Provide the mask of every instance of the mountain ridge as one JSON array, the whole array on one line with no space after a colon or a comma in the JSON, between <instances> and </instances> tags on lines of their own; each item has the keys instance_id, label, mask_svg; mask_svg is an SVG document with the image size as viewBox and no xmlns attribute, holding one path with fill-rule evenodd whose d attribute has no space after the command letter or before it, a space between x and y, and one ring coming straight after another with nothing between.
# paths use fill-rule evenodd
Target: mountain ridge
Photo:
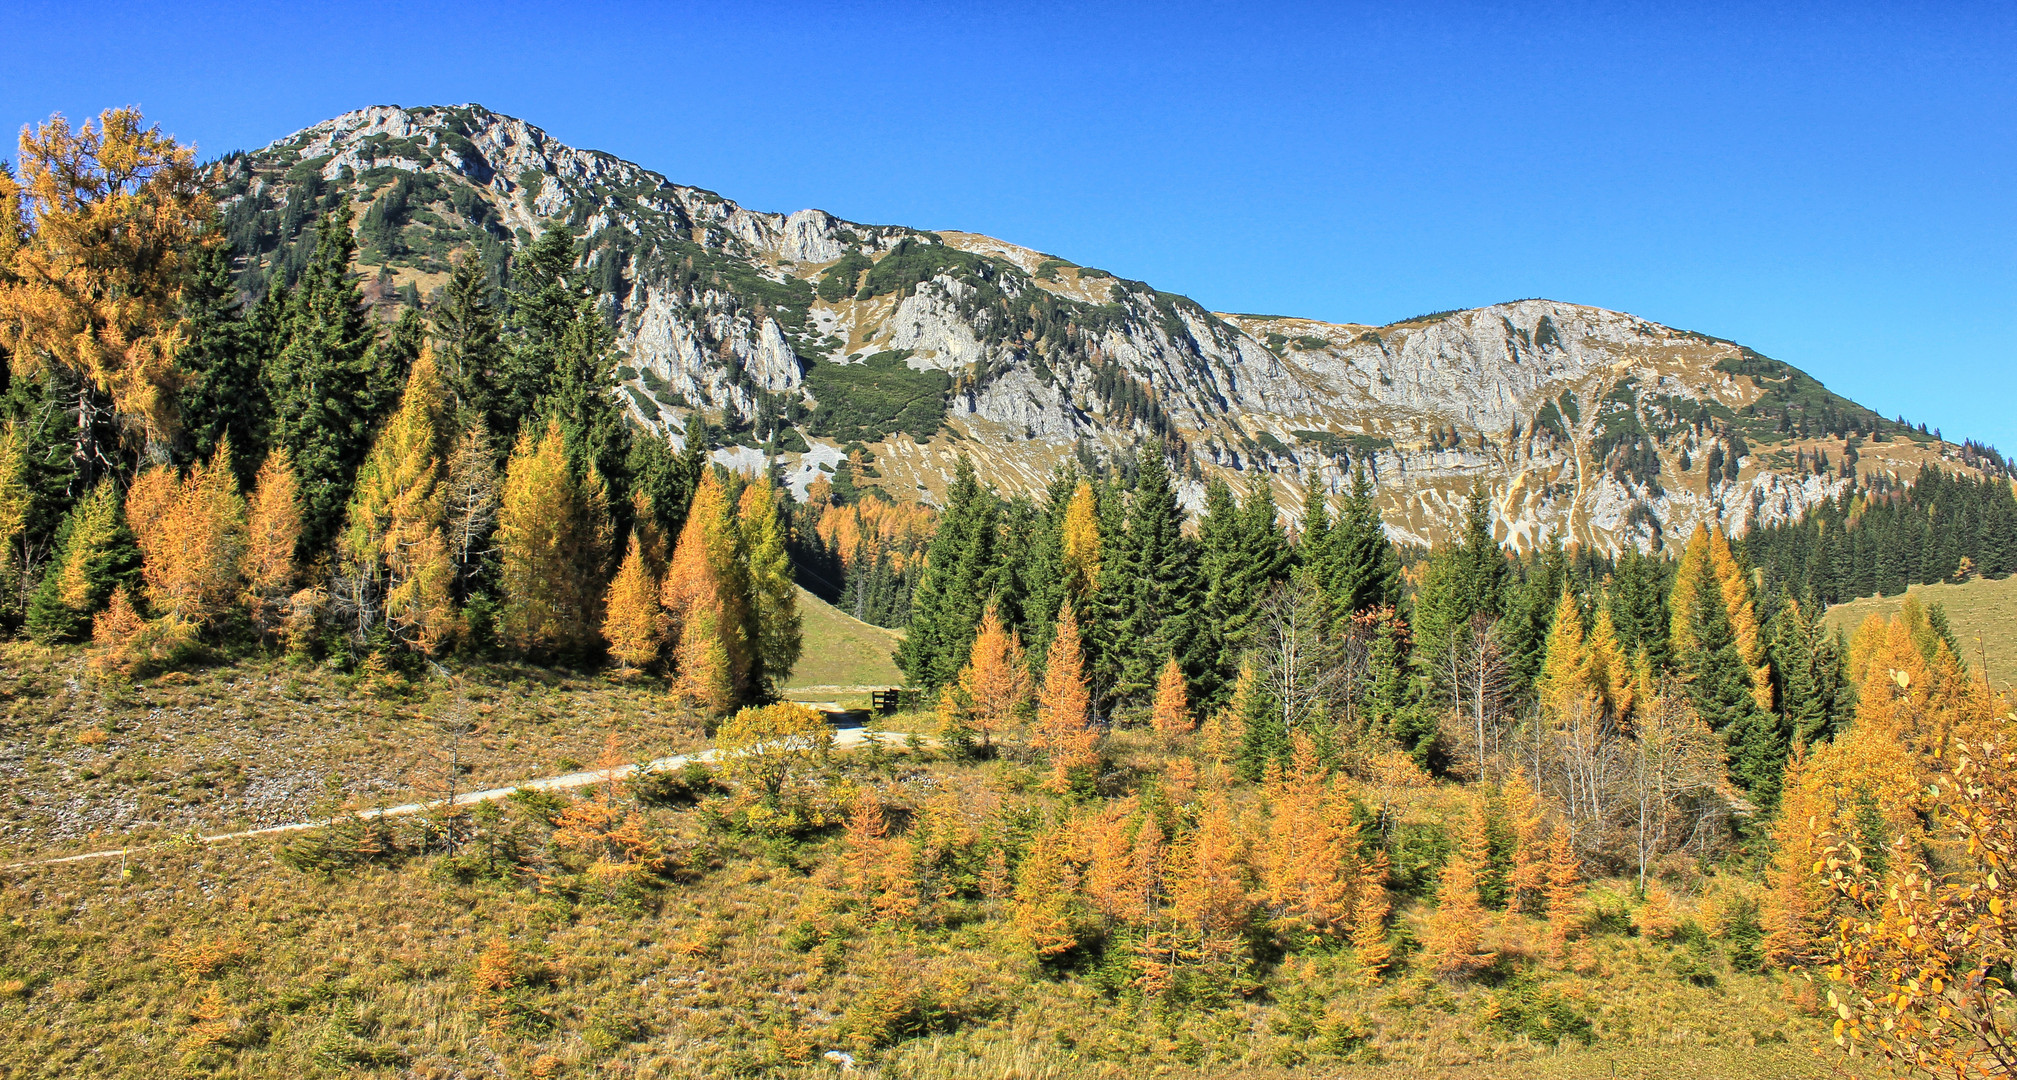
<instances>
[{"instance_id":1,"label":"mountain ridge","mask_svg":"<svg viewBox=\"0 0 2017 1080\"><path fill-rule=\"evenodd\" d=\"M697 408L740 444L715 451L718 459L755 467L775 457L798 492L852 455L859 478L900 498L937 498L956 453L968 453L989 481L1011 493L1039 491L1058 464L1111 458L1148 439L1162 440L1180 471L1185 501L1195 508L1210 477L1268 485L1293 517L1310 474L1334 491L1361 465L1377 478L1391 534L1426 545L1450 534L1473 482L1493 487L1499 535L1522 549L1556 538L1611 550L1628 543L1649 549L1703 521L1732 528L1789 519L1853 486L1843 470L1905 477L1929 461L1967 470L1985 462L1833 394L1804 372L1721 338L1587 305L1538 298L1422 315L1383 326L1211 311L1188 298L984 234L849 222L823 210L763 213L604 152L576 149L519 119L469 106L358 109L226 160L226 222L252 276L283 274L304 220L347 201L360 237L359 268L377 267L381 295L438 286L452 251L475 251L503 278L511 249L557 223L575 231L618 337L620 391L637 422L671 437Z\"/></svg>"}]
</instances>

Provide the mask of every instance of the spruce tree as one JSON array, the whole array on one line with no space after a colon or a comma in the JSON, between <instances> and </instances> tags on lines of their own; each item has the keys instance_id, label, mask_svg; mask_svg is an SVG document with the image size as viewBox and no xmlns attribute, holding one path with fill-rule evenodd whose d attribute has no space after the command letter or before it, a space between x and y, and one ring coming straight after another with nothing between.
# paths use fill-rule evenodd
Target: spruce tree
<instances>
[{"instance_id":1,"label":"spruce tree","mask_svg":"<svg viewBox=\"0 0 2017 1080\"><path fill-rule=\"evenodd\" d=\"M492 300L488 276L479 260L467 251L451 261L450 276L439 301L431 311L440 364L455 413L466 423L481 415L493 432L514 443L523 413L512 412L508 417L497 407L500 395L524 391L505 377L501 319Z\"/></svg>"},{"instance_id":2,"label":"spruce tree","mask_svg":"<svg viewBox=\"0 0 2017 1080\"><path fill-rule=\"evenodd\" d=\"M778 492L767 479L761 479L745 488L738 506L738 531L748 568L752 687L769 700L786 684L800 656L803 638L794 580L777 507Z\"/></svg>"},{"instance_id":3,"label":"spruce tree","mask_svg":"<svg viewBox=\"0 0 2017 1080\"><path fill-rule=\"evenodd\" d=\"M1505 612L1498 624L1499 637L1506 657L1513 695L1519 700L1530 700L1535 681L1540 675L1555 611L1567 583L1567 561L1558 538L1529 562L1523 579L1509 589Z\"/></svg>"},{"instance_id":4,"label":"spruce tree","mask_svg":"<svg viewBox=\"0 0 2017 1080\"><path fill-rule=\"evenodd\" d=\"M319 220L313 255L287 300L278 331L282 340L264 375L272 408L272 443L287 448L299 475L303 497L303 542L307 551L319 551L327 546L341 522L354 472L371 438L368 388L372 377L365 359L372 344L372 330L362 296L350 268L355 247L346 210Z\"/></svg>"},{"instance_id":5,"label":"spruce tree","mask_svg":"<svg viewBox=\"0 0 2017 1080\"><path fill-rule=\"evenodd\" d=\"M1371 481L1362 465L1354 469L1352 486L1338 505L1335 521L1329 525L1328 547L1332 556L1321 583L1341 616L1398 604L1401 598L1400 563L1385 532ZM1486 535L1489 540L1489 519L1486 520Z\"/></svg>"},{"instance_id":6,"label":"spruce tree","mask_svg":"<svg viewBox=\"0 0 2017 1080\"><path fill-rule=\"evenodd\" d=\"M1667 604L1669 565L1664 559L1643 554L1634 546L1627 544L1617 558L1606 600L1622 648L1633 655L1643 651L1656 667L1666 663L1670 616Z\"/></svg>"},{"instance_id":7,"label":"spruce tree","mask_svg":"<svg viewBox=\"0 0 2017 1080\"><path fill-rule=\"evenodd\" d=\"M119 491L111 477L105 477L73 507L56 534L54 551L39 585L27 607L25 627L35 641L46 644L79 640L90 630L91 616L103 606L115 588L137 585L140 567L139 551L123 519Z\"/></svg>"},{"instance_id":8,"label":"spruce tree","mask_svg":"<svg viewBox=\"0 0 2017 1080\"><path fill-rule=\"evenodd\" d=\"M1159 670L1167 657L1174 656L1190 671L1198 670L1199 659L1193 651L1198 641L1195 607L1195 553L1192 541L1182 534L1183 515L1159 446L1145 447L1139 457L1138 478L1127 520L1127 596L1114 641L1120 651L1114 697L1145 702L1155 689Z\"/></svg>"},{"instance_id":9,"label":"spruce tree","mask_svg":"<svg viewBox=\"0 0 2017 1080\"><path fill-rule=\"evenodd\" d=\"M1693 574L1695 594L1688 606L1690 650L1680 658L1688 680L1688 694L1698 713L1711 729L1722 734L1731 751L1731 776L1763 807L1773 803L1788 747L1778 736L1777 718L1761 712L1753 692L1752 674L1740 652L1737 639L1722 601L1722 590L1713 573Z\"/></svg>"},{"instance_id":10,"label":"spruce tree","mask_svg":"<svg viewBox=\"0 0 2017 1080\"><path fill-rule=\"evenodd\" d=\"M206 461L227 438L242 469L253 467L262 459L269 409L262 380L260 344L249 326L232 275L232 252L227 244L213 243L196 248L182 301L183 342L175 357L183 378L177 401L190 458ZM241 471L240 482L250 480L250 474Z\"/></svg>"},{"instance_id":11,"label":"spruce tree","mask_svg":"<svg viewBox=\"0 0 2017 1080\"><path fill-rule=\"evenodd\" d=\"M910 682L922 688L937 688L955 679L968 656L980 617L993 593L997 576L995 553L999 500L981 485L970 460L963 455L957 462L937 531L926 554L926 565L913 597L911 622L894 658Z\"/></svg>"}]
</instances>

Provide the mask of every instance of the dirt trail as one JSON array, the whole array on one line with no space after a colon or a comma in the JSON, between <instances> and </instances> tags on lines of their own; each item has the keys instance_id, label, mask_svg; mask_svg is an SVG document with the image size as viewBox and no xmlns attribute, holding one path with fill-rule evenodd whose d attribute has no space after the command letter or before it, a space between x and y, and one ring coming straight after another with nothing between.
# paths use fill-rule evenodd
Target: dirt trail
<instances>
[{"instance_id":1,"label":"dirt trail","mask_svg":"<svg viewBox=\"0 0 2017 1080\"><path fill-rule=\"evenodd\" d=\"M678 768L693 762L709 763L717 758L717 748L612 768L587 770L527 780L513 785L468 792L454 796L453 805L470 805L504 799L520 789L543 791L563 790L626 778L640 771ZM310 830L328 825L327 819L286 824L242 831L195 837L192 842L209 844ZM99 860L143 853L147 847L104 850L52 858L17 862L0 867L0 871L13 871L37 867ZM449 803L448 799L428 802L415 802L358 811L356 817L366 820L410 815ZM833 749L842 750L868 742L871 732L859 726L834 730ZM877 733L883 738L889 738L888 733Z\"/></svg>"}]
</instances>

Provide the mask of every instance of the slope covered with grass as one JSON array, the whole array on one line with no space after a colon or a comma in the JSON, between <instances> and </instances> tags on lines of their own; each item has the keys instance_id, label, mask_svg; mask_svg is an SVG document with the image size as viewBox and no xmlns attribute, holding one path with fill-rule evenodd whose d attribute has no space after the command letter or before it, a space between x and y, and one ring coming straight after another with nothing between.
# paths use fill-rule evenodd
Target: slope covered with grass
<instances>
[{"instance_id":1,"label":"slope covered with grass","mask_svg":"<svg viewBox=\"0 0 2017 1080\"><path fill-rule=\"evenodd\" d=\"M1831 607L1825 615L1826 625L1851 633L1872 614L1888 618L1897 614L1907 594L1918 598L1922 604L1941 604L1962 651L1962 658L1972 671L1981 671L1985 665L1991 684L2000 689L2017 685L2017 574L2000 580L1978 578L1959 584L1912 585L1906 595L1868 597Z\"/></svg>"}]
</instances>

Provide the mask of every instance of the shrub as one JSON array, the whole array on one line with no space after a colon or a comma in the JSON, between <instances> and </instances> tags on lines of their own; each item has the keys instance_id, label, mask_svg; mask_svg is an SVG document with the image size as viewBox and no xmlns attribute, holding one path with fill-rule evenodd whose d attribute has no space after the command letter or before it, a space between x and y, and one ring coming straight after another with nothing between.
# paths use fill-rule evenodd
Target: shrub
<instances>
[{"instance_id":1,"label":"shrub","mask_svg":"<svg viewBox=\"0 0 2017 1080\"><path fill-rule=\"evenodd\" d=\"M910 353L904 350L878 353L857 364L821 363L813 365L806 375L806 385L819 403L808 422L811 434L843 441L876 442L902 431L921 441L928 439L943 426L952 379L945 372L912 370L905 362Z\"/></svg>"},{"instance_id":2,"label":"shrub","mask_svg":"<svg viewBox=\"0 0 2017 1080\"><path fill-rule=\"evenodd\" d=\"M1493 994L1484 1016L1488 1026L1507 1035L1522 1036L1550 1045L1572 1040L1586 1045L1594 1041L1593 1024L1557 990L1537 982L1524 974Z\"/></svg>"}]
</instances>

